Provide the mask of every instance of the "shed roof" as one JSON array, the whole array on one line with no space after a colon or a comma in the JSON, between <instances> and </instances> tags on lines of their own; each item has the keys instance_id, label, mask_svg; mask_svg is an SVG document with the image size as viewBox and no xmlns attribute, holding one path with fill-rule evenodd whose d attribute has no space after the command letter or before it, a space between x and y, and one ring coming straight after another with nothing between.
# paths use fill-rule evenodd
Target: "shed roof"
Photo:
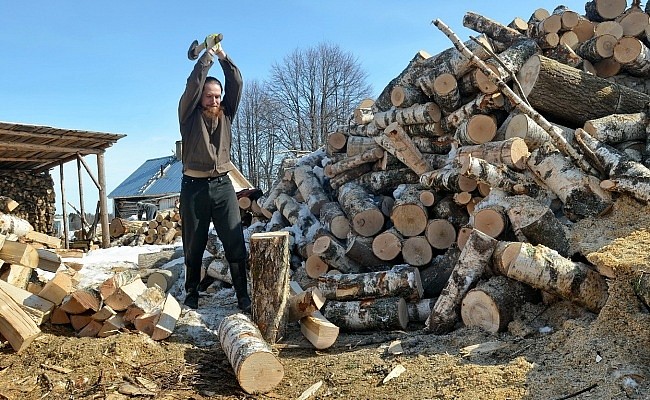
<instances>
[{"instance_id":1,"label":"shed roof","mask_svg":"<svg viewBox=\"0 0 650 400\"><path fill-rule=\"evenodd\" d=\"M48 170L59 165L76 159L78 155L83 156L93 154L100 154L126 135L97 132L81 130L64 129L45 126L5 122L0 122L0 170L29 170L37 172Z\"/></svg>"}]
</instances>

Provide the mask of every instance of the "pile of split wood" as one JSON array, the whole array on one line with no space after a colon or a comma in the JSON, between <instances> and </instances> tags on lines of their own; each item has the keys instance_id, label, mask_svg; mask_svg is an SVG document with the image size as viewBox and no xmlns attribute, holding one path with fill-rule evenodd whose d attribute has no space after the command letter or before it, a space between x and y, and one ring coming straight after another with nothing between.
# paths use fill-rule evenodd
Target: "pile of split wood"
<instances>
[{"instance_id":1,"label":"pile of split wood","mask_svg":"<svg viewBox=\"0 0 650 400\"><path fill-rule=\"evenodd\" d=\"M146 244L151 244L160 245L171 244L180 236L182 231L180 226L181 222L180 214L178 208L169 209L158 211L154 219L147 221L129 220L121 218L113 218L110 223L109 229L109 233L111 237L111 246L140 246Z\"/></svg>"},{"instance_id":2,"label":"pile of split wood","mask_svg":"<svg viewBox=\"0 0 650 400\"><path fill-rule=\"evenodd\" d=\"M495 332L506 328L514 310L526 301L537 301L541 290L598 312L608 297L606 278L580 255L568 238L572 223L606 214L618 196L629 196L644 205L650 198L650 171L646 166L650 157L650 140L647 132L649 95L604 78L631 76L643 80L650 75L648 39L650 16L635 3L628 9L625 1L588 1L584 14L561 6L550 12L538 8L527 21L517 17L508 26L468 11L462 23L481 35L463 42L439 19L433 22L454 44L434 57L421 50L375 100L362 101L352 117L353 123L329 133L327 145L300 159L286 162L277 181L259 204L273 216L250 227L253 232L290 231L293 278L303 287L317 287L328 300L322 310L325 319L347 330L404 328L409 321L424 322L433 333L450 332L460 321ZM251 263L258 256L251 250Z\"/></svg>"}]
</instances>

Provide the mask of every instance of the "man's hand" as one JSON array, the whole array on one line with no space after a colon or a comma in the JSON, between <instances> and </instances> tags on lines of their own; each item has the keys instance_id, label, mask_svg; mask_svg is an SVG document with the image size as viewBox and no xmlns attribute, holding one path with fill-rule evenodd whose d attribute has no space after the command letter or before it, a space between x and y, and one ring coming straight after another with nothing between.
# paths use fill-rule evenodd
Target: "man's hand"
<instances>
[{"instance_id":1,"label":"man's hand","mask_svg":"<svg viewBox=\"0 0 650 400\"><path fill-rule=\"evenodd\" d=\"M221 51L221 43L220 43L223 38L223 34L212 34L207 36L206 37L204 43L205 43L205 47L206 49L210 49L212 48L215 53L217 53Z\"/></svg>"}]
</instances>

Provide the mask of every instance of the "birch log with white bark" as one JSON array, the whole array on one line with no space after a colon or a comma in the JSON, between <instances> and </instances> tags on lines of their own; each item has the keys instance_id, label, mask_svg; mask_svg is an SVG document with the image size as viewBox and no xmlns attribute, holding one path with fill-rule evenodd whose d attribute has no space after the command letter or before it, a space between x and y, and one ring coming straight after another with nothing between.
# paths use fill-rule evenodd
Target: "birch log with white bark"
<instances>
[{"instance_id":1,"label":"birch log with white bark","mask_svg":"<svg viewBox=\"0 0 650 400\"><path fill-rule=\"evenodd\" d=\"M408 265L398 265L386 271L347 274L325 275L318 278L318 287L327 300L357 300L382 297L401 297L407 300L414 301L422 298L423 290L418 268Z\"/></svg>"},{"instance_id":2,"label":"birch log with white bark","mask_svg":"<svg viewBox=\"0 0 650 400\"><path fill-rule=\"evenodd\" d=\"M352 224L352 228L358 233L363 236L373 236L380 231L384 223L384 216L377 206L372 202L370 194L361 186L353 182L348 182L339 188L338 199L342 207Z\"/></svg>"},{"instance_id":3,"label":"birch log with white bark","mask_svg":"<svg viewBox=\"0 0 650 400\"><path fill-rule=\"evenodd\" d=\"M408 312L405 300L402 298L389 297L383 298L347 301L337 301L331 300L326 303L322 310L325 317L343 330L352 331L377 330L392 330L396 329L401 330L405 329L408 323Z\"/></svg>"}]
</instances>

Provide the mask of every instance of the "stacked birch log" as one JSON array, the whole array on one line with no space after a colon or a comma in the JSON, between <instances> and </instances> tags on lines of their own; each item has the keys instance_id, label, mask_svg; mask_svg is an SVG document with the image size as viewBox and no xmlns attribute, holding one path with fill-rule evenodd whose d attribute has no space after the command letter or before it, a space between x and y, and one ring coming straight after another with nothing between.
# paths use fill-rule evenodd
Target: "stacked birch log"
<instances>
[{"instance_id":1,"label":"stacked birch log","mask_svg":"<svg viewBox=\"0 0 650 400\"><path fill-rule=\"evenodd\" d=\"M118 218L113 218L110 223L109 229L109 233L111 237L111 246L138 246L146 244L153 244L158 245L171 244L182 234L180 213L177 207L169 209L158 211L154 219L147 221L135 221Z\"/></svg>"},{"instance_id":2,"label":"stacked birch log","mask_svg":"<svg viewBox=\"0 0 650 400\"><path fill-rule=\"evenodd\" d=\"M261 204L272 215L264 230L287 230L293 234L293 276L304 287L317 286L324 293L340 293L322 308L327 319L347 329L393 329L400 325L354 324L345 321L356 309L335 306L337 300L368 303L367 285L375 285L373 274L401 268L415 269L422 295L397 296L408 301L411 320L426 321L427 329L438 334L451 331L461 321L493 331L505 329L516 307L539 298L540 289L597 313L607 300L607 281L589 264L572 260L577 247L566 239L572 222L607 214L617 196L626 195L644 203L650 200L650 140L647 132L649 95L626 86L620 75L646 77L645 58L649 17L635 2L629 9L625 1L588 1L584 15L561 6L550 12L538 8L527 21L517 18L507 26L469 11L463 18L463 24L481 35L463 42L441 21L433 22L455 45L434 56L420 50L375 100L362 101L350 119L355 122L329 133L326 145L285 168ZM610 72L615 60L621 65L617 75ZM401 314L399 306L388 313L394 317Z\"/></svg>"}]
</instances>

